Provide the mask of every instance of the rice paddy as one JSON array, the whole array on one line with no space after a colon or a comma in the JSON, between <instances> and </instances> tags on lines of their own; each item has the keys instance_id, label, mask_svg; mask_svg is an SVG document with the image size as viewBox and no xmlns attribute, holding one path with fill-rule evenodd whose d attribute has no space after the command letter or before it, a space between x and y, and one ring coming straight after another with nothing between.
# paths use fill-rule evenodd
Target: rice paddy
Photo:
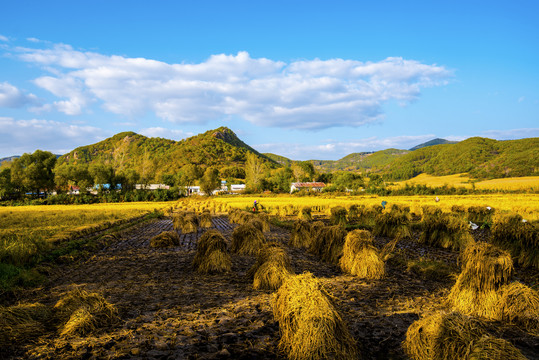
<instances>
[{"instance_id":1,"label":"rice paddy","mask_svg":"<svg viewBox=\"0 0 539 360\"><path fill-rule=\"evenodd\" d=\"M356 197L331 212L332 206L340 199L310 198L276 197L281 202L273 208L269 197L257 198L264 209L259 215L246 211L241 201L249 201L249 197L219 197L211 199L187 199L164 205L175 209L166 216L107 235L104 245L91 251L78 262L58 264L48 268L46 285L38 291L19 290L17 300L5 297L0 307L0 349L7 358L195 358L320 359L537 359L539 327L538 270L533 261L523 262L520 258L535 259L536 223L503 208L493 206L494 214L459 203L447 207L427 202L416 204L397 203L392 197L384 210L380 205L380 198L362 202ZM476 216L477 228L470 226L468 216ZM504 241L510 235L517 240Z\"/></svg>"}]
</instances>

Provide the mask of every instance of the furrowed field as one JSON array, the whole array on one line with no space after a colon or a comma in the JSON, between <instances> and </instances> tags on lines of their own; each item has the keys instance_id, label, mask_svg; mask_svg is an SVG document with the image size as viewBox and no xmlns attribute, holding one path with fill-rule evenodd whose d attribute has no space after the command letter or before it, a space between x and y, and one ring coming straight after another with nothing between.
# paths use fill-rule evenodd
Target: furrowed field
<instances>
[{"instance_id":1,"label":"furrowed field","mask_svg":"<svg viewBox=\"0 0 539 360\"><path fill-rule=\"evenodd\" d=\"M5 358L54 359L60 358L227 359L539 359L539 249L538 232L539 195L495 194L456 196L428 196L243 196L193 197L170 203L42 207L0 208L4 246L2 263L24 268L36 260L15 254L12 250L35 241L43 257L64 243L78 243L78 239L95 238L95 246L83 248L86 254L69 257L67 251L45 270L41 288L18 288L0 305L0 351ZM155 209L166 210L166 216L153 216L130 226L124 219L141 216ZM104 222L120 221L119 226L105 229ZM259 213L251 212L255 199L259 205Z\"/></svg>"}]
</instances>

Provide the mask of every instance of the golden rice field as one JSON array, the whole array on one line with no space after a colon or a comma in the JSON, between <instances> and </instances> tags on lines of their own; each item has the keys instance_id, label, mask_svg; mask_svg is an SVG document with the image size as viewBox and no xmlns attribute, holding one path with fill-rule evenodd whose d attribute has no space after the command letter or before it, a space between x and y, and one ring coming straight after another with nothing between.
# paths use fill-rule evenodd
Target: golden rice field
<instances>
[{"instance_id":1,"label":"golden rice field","mask_svg":"<svg viewBox=\"0 0 539 360\"><path fill-rule=\"evenodd\" d=\"M68 236L72 233L101 225L107 222L113 222L143 215L157 209L161 209L171 205L166 202L135 202L131 203L120 203L73 205L27 206L16 206L0 207L0 240L10 235L19 238L31 238L35 240L45 240Z\"/></svg>"},{"instance_id":2,"label":"golden rice field","mask_svg":"<svg viewBox=\"0 0 539 360\"><path fill-rule=\"evenodd\" d=\"M477 181L475 183L475 188L481 190L519 191L535 191L539 189L539 176L531 176L529 177L523 177L505 178ZM457 187L472 188L472 179L466 174L456 174L444 176L434 176L423 173L411 179L405 181L397 182L391 186L399 188L408 185L425 185L431 187L439 187L446 186Z\"/></svg>"},{"instance_id":3,"label":"golden rice field","mask_svg":"<svg viewBox=\"0 0 539 360\"><path fill-rule=\"evenodd\" d=\"M227 196L217 197L202 203L198 206L211 208L213 203L225 212L227 207L244 209L252 206L255 200L271 213L275 213L287 206L296 212L303 207L311 207L314 213L321 213L328 214L331 208L337 206L349 207L354 204L371 206L372 205L380 205L382 201L386 201L388 206L395 204L409 206L412 212L420 214L422 206L428 205L440 207L445 212L450 212L453 205L463 206L467 208L471 206L489 206L500 212L514 212L531 221L539 220L539 194L486 194L484 195L438 195L440 201L436 202L436 196L429 195L399 196L383 197L374 195L364 196L325 196L299 197L287 195L263 196Z\"/></svg>"}]
</instances>

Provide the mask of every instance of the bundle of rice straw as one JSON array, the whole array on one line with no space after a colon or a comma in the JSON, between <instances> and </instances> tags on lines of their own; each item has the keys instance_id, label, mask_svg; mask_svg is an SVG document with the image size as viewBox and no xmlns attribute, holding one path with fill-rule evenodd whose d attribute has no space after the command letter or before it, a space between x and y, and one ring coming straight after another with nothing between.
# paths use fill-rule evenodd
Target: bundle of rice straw
<instances>
[{"instance_id":1,"label":"bundle of rice straw","mask_svg":"<svg viewBox=\"0 0 539 360\"><path fill-rule=\"evenodd\" d=\"M317 279L310 273L288 277L283 284L275 294L272 300L272 306L274 317L279 323L281 338L278 347L287 354L288 359L294 360L313 359L357 359L359 355L355 342L348 330L344 321L332 302L329 295Z\"/></svg>"},{"instance_id":2,"label":"bundle of rice straw","mask_svg":"<svg viewBox=\"0 0 539 360\"><path fill-rule=\"evenodd\" d=\"M184 233L196 233L198 230L199 224L199 220L196 214L192 213L187 213L189 214L184 215L182 224L181 225L181 231Z\"/></svg>"},{"instance_id":3,"label":"bundle of rice straw","mask_svg":"<svg viewBox=\"0 0 539 360\"><path fill-rule=\"evenodd\" d=\"M39 303L34 303L30 304L22 304L6 307L0 306L0 349L9 347L16 343L20 344L35 340L41 335L45 333L46 328L52 317L52 311L46 306Z\"/></svg>"},{"instance_id":4,"label":"bundle of rice straw","mask_svg":"<svg viewBox=\"0 0 539 360\"><path fill-rule=\"evenodd\" d=\"M348 220L351 222L358 221L361 213L365 206L363 205L352 204L348 209Z\"/></svg>"},{"instance_id":5,"label":"bundle of rice straw","mask_svg":"<svg viewBox=\"0 0 539 360\"><path fill-rule=\"evenodd\" d=\"M153 237L150 241L150 247L155 248L161 248L174 246L178 246L180 243L180 238L177 232L175 231L165 231Z\"/></svg>"},{"instance_id":6,"label":"bundle of rice straw","mask_svg":"<svg viewBox=\"0 0 539 360\"><path fill-rule=\"evenodd\" d=\"M376 216L375 225L373 231L374 235L394 238L398 239L409 238L411 237L411 214L407 210L408 208L401 209L395 204L389 212L382 213Z\"/></svg>"},{"instance_id":7,"label":"bundle of rice straw","mask_svg":"<svg viewBox=\"0 0 539 360\"><path fill-rule=\"evenodd\" d=\"M527 221L517 214L497 214L494 218L491 234L493 242L503 248L511 252L512 256L517 259L518 263L523 266L527 266L539 268L539 223Z\"/></svg>"},{"instance_id":8,"label":"bundle of rice straw","mask_svg":"<svg viewBox=\"0 0 539 360\"><path fill-rule=\"evenodd\" d=\"M250 255L257 255L260 250L265 242L265 238L263 233L258 229L252 225L248 223L248 224L241 225L235 228L232 235L231 251L241 254Z\"/></svg>"},{"instance_id":9,"label":"bundle of rice straw","mask_svg":"<svg viewBox=\"0 0 539 360\"><path fill-rule=\"evenodd\" d=\"M311 226L312 238L315 238L317 236L321 229L325 227L325 224L321 221L316 221L312 223L311 222Z\"/></svg>"},{"instance_id":10,"label":"bundle of rice straw","mask_svg":"<svg viewBox=\"0 0 539 360\"><path fill-rule=\"evenodd\" d=\"M323 227L313 239L309 248L310 252L320 257L324 261L332 263L337 265L340 257L342 254L344 243L347 232L339 225Z\"/></svg>"},{"instance_id":11,"label":"bundle of rice straw","mask_svg":"<svg viewBox=\"0 0 539 360\"><path fill-rule=\"evenodd\" d=\"M486 354L490 355L489 359L525 359L518 349L503 340L494 338L488 335L484 324L478 320L456 312L447 313L443 312L437 312L414 322L408 329L403 347L408 356L416 360L448 360L483 359Z\"/></svg>"},{"instance_id":12,"label":"bundle of rice straw","mask_svg":"<svg viewBox=\"0 0 539 360\"><path fill-rule=\"evenodd\" d=\"M101 294L88 292L79 288L76 288L66 294L58 301L54 307L55 314L60 322L60 326L59 331L61 336L81 336L93 333L99 329L104 327L111 326L119 320L117 308L108 302Z\"/></svg>"},{"instance_id":13,"label":"bundle of rice straw","mask_svg":"<svg viewBox=\"0 0 539 360\"><path fill-rule=\"evenodd\" d=\"M270 224L269 217L267 213L260 212L254 216L262 222L262 232L266 232L270 231Z\"/></svg>"},{"instance_id":14,"label":"bundle of rice straw","mask_svg":"<svg viewBox=\"0 0 539 360\"><path fill-rule=\"evenodd\" d=\"M290 276L293 272L290 262L290 258L283 246L278 243L273 242L265 244L265 245L260 252L254 265L249 270L247 274L249 277L253 277L253 285L254 289L276 290L281 286L286 277Z\"/></svg>"},{"instance_id":15,"label":"bundle of rice straw","mask_svg":"<svg viewBox=\"0 0 539 360\"><path fill-rule=\"evenodd\" d=\"M539 292L519 282L512 282L499 288L499 302L497 305L499 312L498 319L512 323L520 326L527 330L534 335L539 336Z\"/></svg>"},{"instance_id":16,"label":"bundle of rice straw","mask_svg":"<svg viewBox=\"0 0 539 360\"><path fill-rule=\"evenodd\" d=\"M227 251L227 245L224 237L217 229L209 229L199 239L197 243L197 250L194 258L193 265L198 272L207 274L229 272L231 269L231 258Z\"/></svg>"},{"instance_id":17,"label":"bundle of rice straw","mask_svg":"<svg viewBox=\"0 0 539 360\"><path fill-rule=\"evenodd\" d=\"M421 225L422 232L419 239L419 243L424 243L435 246L440 246L444 248L451 248L455 250L464 248L474 241L470 231L468 222L461 216L455 214L443 213L437 209L439 211L425 212L424 210Z\"/></svg>"},{"instance_id":18,"label":"bundle of rice straw","mask_svg":"<svg viewBox=\"0 0 539 360\"><path fill-rule=\"evenodd\" d=\"M269 223L270 222L265 221L257 215L255 215L250 218L247 223L253 226L262 232L266 232L270 230Z\"/></svg>"},{"instance_id":19,"label":"bundle of rice straw","mask_svg":"<svg viewBox=\"0 0 539 360\"><path fill-rule=\"evenodd\" d=\"M291 233L288 244L293 247L306 248L310 246L313 237L312 228L310 223L304 220L296 220L294 223L294 227Z\"/></svg>"},{"instance_id":20,"label":"bundle of rice straw","mask_svg":"<svg viewBox=\"0 0 539 360\"><path fill-rule=\"evenodd\" d=\"M337 207L332 207L330 211L331 211L330 221L332 225L338 225L345 226L347 223L347 212L345 208L341 206L335 206Z\"/></svg>"},{"instance_id":21,"label":"bundle of rice straw","mask_svg":"<svg viewBox=\"0 0 539 360\"><path fill-rule=\"evenodd\" d=\"M210 212L208 211L204 211L200 216L199 223L201 228L210 228L213 226L212 221L212 217Z\"/></svg>"},{"instance_id":22,"label":"bundle of rice straw","mask_svg":"<svg viewBox=\"0 0 539 360\"><path fill-rule=\"evenodd\" d=\"M338 262L343 271L362 278L371 279L381 279L385 274L385 266L384 262L381 258L378 250L373 244L374 239L371 233L366 230L353 230L346 235L343 251L343 255Z\"/></svg>"},{"instance_id":23,"label":"bundle of rice straw","mask_svg":"<svg viewBox=\"0 0 539 360\"><path fill-rule=\"evenodd\" d=\"M300 220L311 221L312 219L312 208L309 206L305 206L301 208L298 214L298 219Z\"/></svg>"},{"instance_id":24,"label":"bundle of rice straw","mask_svg":"<svg viewBox=\"0 0 539 360\"><path fill-rule=\"evenodd\" d=\"M499 318L499 311L498 307L499 295L497 291L501 286L507 284L512 274L513 268L513 264L509 253L500 249L493 245L482 242L478 242L465 248L462 254L462 270L448 297L449 300L455 309L465 314L478 316L490 319L495 319Z\"/></svg>"}]
</instances>

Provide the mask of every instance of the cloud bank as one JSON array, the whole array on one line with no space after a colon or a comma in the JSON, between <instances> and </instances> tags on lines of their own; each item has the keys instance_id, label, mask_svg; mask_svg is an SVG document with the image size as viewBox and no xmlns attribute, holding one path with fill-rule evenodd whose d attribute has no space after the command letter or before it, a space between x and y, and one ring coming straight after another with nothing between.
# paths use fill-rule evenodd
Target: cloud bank
<instances>
[{"instance_id":1,"label":"cloud bank","mask_svg":"<svg viewBox=\"0 0 539 360\"><path fill-rule=\"evenodd\" d=\"M112 134L106 134L103 130L89 126L82 126L62 123L55 121L35 119L29 120L16 120L10 117L0 117L0 138L2 138L2 142L0 142L0 154L21 155L26 152L31 153L38 149L50 151L56 154L63 154L68 152L79 146L93 143L102 140Z\"/></svg>"},{"instance_id":2,"label":"cloud bank","mask_svg":"<svg viewBox=\"0 0 539 360\"><path fill-rule=\"evenodd\" d=\"M18 48L14 51L25 61L41 66L50 73L34 80L35 84L56 96L58 100L44 106L41 110L54 109L69 115L80 115L96 103L111 113L133 118L151 113L159 118L178 124L199 124L231 117L238 117L257 125L310 130L341 126L360 126L383 118L382 105L391 100L404 104L417 100L423 88L444 85L453 74L442 66L424 64L394 56L378 62L364 62L340 59L322 60L318 59L294 61L287 63L264 58L253 58L246 52L240 52L235 55L220 54L211 56L204 62L192 64L171 64L150 59L101 54L76 50L67 45L55 45L47 49Z\"/></svg>"},{"instance_id":3,"label":"cloud bank","mask_svg":"<svg viewBox=\"0 0 539 360\"><path fill-rule=\"evenodd\" d=\"M36 96L32 94L28 94L28 95L24 93L16 87L12 85L7 82L0 82L0 107L14 108L18 108L22 107L26 105L35 103L37 100Z\"/></svg>"}]
</instances>

